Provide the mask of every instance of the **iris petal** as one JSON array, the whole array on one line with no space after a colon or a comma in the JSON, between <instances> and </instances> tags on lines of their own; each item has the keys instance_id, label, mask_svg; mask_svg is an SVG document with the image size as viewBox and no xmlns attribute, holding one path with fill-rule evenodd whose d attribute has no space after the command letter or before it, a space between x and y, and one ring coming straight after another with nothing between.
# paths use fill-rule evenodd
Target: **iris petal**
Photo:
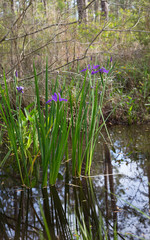
<instances>
[{"instance_id":1,"label":"iris petal","mask_svg":"<svg viewBox=\"0 0 150 240\"><path fill-rule=\"evenodd\" d=\"M109 71L110 70L106 70L103 66L99 71L102 73L108 73Z\"/></svg>"},{"instance_id":2,"label":"iris petal","mask_svg":"<svg viewBox=\"0 0 150 240\"><path fill-rule=\"evenodd\" d=\"M20 86L16 86L17 91L20 93L24 93L24 90L23 92L24 87Z\"/></svg>"},{"instance_id":3,"label":"iris petal","mask_svg":"<svg viewBox=\"0 0 150 240\"><path fill-rule=\"evenodd\" d=\"M79 72L83 72L87 70L87 68L82 70Z\"/></svg>"},{"instance_id":4,"label":"iris petal","mask_svg":"<svg viewBox=\"0 0 150 240\"><path fill-rule=\"evenodd\" d=\"M52 99L51 99L47 101L46 104L52 101Z\"/></svg>"},{"instance_id":5,"label":"iris petal","mask_svg":"<svg viewBox=\"0 0 150 240\"><path fill-rule=\"evenodd\" d=\"M101 66L99 65L93 65L93 68L91 69L96 69Z\"/></svg>"},{"instance_id":6,"label":"iris petal","mask_svg":"<svg viewBox=\"0 0 150 240\"><path fill-rule=\"evenodd\" d=\"M66 101L67 103L67 99L65 99L61 98L60 93L58 93L59 97L59 101Z\"/></svg>"},{"instance_id":7,"label":"iris petal","mask_svg":"<svg viewBox=\"0 0 150 240\"><path fill-rule=\"evenodd\" d=\"M57 102L57 94L55 92L53 96L52 94L52 100L56 102Z\"/></svg>"},{"instance_id":8,"label":"iris petal","mask_svg":"<svg viewBox=\"0 0 150 240\"><path fill-rule=\"evenodd\" d=\"M53 96L52 94L52 98L46 102L46 104L52 101L56 101L54 102L61 101L59 102L63 101L67 101L66 102L69 100L62 98L61 97L60 93L58 93L58 97L59 96L58 98L56 93L55 92Z\"/></svg>"},{"instance_id":9,"label":"iris petal","mask_svg":"<svg viewBox=\"0 0 150 240\"><path fill-rule=\"evenodd\" d=\"M95 71L92 71L91 73L92 75L99 72L99 70Z\"/></svg>"}]
</instances>

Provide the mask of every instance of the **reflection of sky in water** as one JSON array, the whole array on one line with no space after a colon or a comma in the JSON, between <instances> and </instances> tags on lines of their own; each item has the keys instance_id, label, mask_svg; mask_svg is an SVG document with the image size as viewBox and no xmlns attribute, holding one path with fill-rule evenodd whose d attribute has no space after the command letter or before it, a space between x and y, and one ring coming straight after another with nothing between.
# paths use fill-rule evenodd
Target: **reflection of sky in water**
<instances>
[{"instance_id":1,"label":"reflection of sky in water","mask_svg":"<svg viewBox=\"0 0 150 240\"><path fill-rule=\"evenodd\" d=\"M148 181L146 176L143 176L143 171L139 168L137 173L137 164L135 163L129 163L127 166L125 163L121 163L119 167L119 173L123 174L124 175L120 180L120 184L123 186L119 189L119 193L122 188L125 192L122 197L125 200L130 204L131 204L141 210L143 210L144 213L149 214L149 208L148 201L149 203L148 194L148 188L147 181ZM141 225L140 226L140 228L143 233L145 233L145 236L150 237L150 231L149 227L144 228L144 223L141 224L139 221L139 217L137 218L136 216L132 216L132 214L126 214L126 218L124 226L123 232L131 232L131 233L139 235L137 231L137 226ZM127 204L122 200L118 198L117 204L119 208L121 208ZM114 167L115 163L113 160L113 165ZM133 207L129 205L129 209Z\"/></svg>"},{"instance_id":2,"label":"reflection of sky in water","mask_svg":"<svg viewBox=\"0 0 150 240\"><path fill-rule=\"evenodd\" d=\"M149 139L150 135L140 128L135 130L137 132L127 132L125 127L124 129L119 130L119 134L115 135L114 133L111 134L111 138L114 144L115 150L110 152L111 156L111 163L113 167L113 171L114 193L118 196L116 204L120 210L117 214L119 227L120 232L125 233L131 233L136 236L141 237L148 240L150 239L150 220L145 216L140 213L137 209L133 208L134 206L149 216L150 216L150 208L149 204L150 200L149 197L148 176L150 169L148 171L148 165L150 164L149 143L150 145ZM97 191L105 185L104 176L99 176L94 178L94 183ZM137 239L134 235L134 237L130 239ZM141 135L141 131L143 131L143 135ZM119 140L117 138L120 133ZM93 176L95 171L92 171ZM107 178L108 183L110 178ZM143 143L143 149L141 148ZM102 168L100 173L102 174ZM97 176L97 169L96 174Z\"/></svg>"}]
</instances>

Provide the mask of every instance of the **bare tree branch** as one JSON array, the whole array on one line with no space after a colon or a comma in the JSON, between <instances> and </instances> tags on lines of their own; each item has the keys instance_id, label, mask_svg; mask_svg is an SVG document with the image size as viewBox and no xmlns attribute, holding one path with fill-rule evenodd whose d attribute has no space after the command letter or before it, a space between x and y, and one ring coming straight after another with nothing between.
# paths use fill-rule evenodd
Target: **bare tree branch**
<instances>
[{"instance_id":1,"label":"bare tree branch","mask_svg":"<svg viewBox=\"0 0 150 240\"><path fill-rule=\"evenodd\" d=\"M94 1L95 3L95 0L93 0L82 10L86 10Z\"/></svg>"},{"instance_id":2,"label":"bare tree branch","mask_svg":"<svg viewBox=\"0 0 150 240\"><path fill-rule=\"evenodd\" d=\"M125 30L121 29L105 29L102 31L110 31L123 32L139 32L148 33L149 35L150 31L140 30L124 29Z\"/></svg>"},{"instance_id":3,"label":"bare tree branch","mask_svg":"<svg viewBox=\"0 0 150 240\"><path fill-rule=\"evenodd\" d=\"M19 16L13 23L11 27L8 31L2 38L0 41L0 43L1 43L6 40L6 38L13 29L19 20L20 18L21 20L21 16L22 18L25 14L27 10L31 5L32 4L32 0L30 0L29 4L28 5L22 12Z\"/></svg>"},{"instance_id":4,"label":"bare tree branch","mask_svg":"<svg viewBox=\"0 0 150 240\"><path fill-rule=\"evenodd\" d=\"M56 35L52 38L45 44L36 49L25 55L22 55L22 59L19 60L6 74L6 76L15 69L18 65L20 63L26 58L33 54L34 53L49 45L52 41L53 39L54 41L55 37L63 33L64 32L66 31L62 31L57 34L54 34Z\"/></svg>"},{"instance_id":5,"label":"bare tree branch","mask_svg":"<svg viewBox=\"0 0 150 240\"><path fill-rule=\"evenodd\" d=\"M65 64L61 65L61 66L51 70L49 70L49 72L53 72L57 71L62 68L67 66L77 61L85 59L88 51L90 47L98 37L103 32L105 28L105 24L107 23L104 23L104 25L100 32L98 33L90 43L86 49L82 57L80 58L73 59L73 60ZM35 77L34 76L34 75L31 76L23 79L18 80L21 81L29 80ZM45 72L45 70L41 71L38 74L37 72L37 76L38 76ZM16 65L12 67L14 68L12 69L8 72L7 72L6 76L7 75L16 67ZM47 67L49 68L57 62L55 60L54 63L53 63L49 66ZM28 56L30 55L27 55L24 57ZM29 53L31 54L34 52Z\"/></svg>"},{"instance_id":6,"label":"bare tree branch","mask_svg":"<svg viewBox=\"0 0 150 240\"><path fill-rule=\"evenodd\" d=\"M52 24L42 28L29 33L26 33L26 34L15 37L14 38L4 39L5 41L9 41L16 40L17 39L26 37L40 32L48 29L52 27L61 26L65 26L75 24L79 22L77 21L73 21L75 22L64 23L60 23Z\"/></svg>"},{"instance_id":7,"label":"bare tree branch","mask_svg":"<svg viewBox=\"0 0 150 240\"><path fill-rule=\"evenodd\" d=\"M86 56L87 53L90 47L100 35L104 30L105 28L105 24L104 22L104 26L101 30L94 38L88 46L86 50L85 51L84 55Z\"/></svg>"}]
</instances>

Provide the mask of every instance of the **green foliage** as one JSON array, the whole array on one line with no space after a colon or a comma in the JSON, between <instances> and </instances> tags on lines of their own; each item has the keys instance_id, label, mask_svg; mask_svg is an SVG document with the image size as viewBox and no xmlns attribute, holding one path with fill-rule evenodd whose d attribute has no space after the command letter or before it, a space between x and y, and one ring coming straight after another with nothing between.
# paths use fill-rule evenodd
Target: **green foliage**
<instances>
[{"instance_id":1,"label":"green foliage","mask_svg":"<svg viewBox=\"0 0 150 240\"><path fill-rule=\"evenodd\" d=\"M20 116L20 104L18 104L18 106L19 110L16 111L14 116L14 112L11 108L10 100L8 92L8 89L5 76L4 74L5 89L4 92L0 84L0 90L2 97L2 103L0 104L1 116L4 122L7 127L8 137L9 135L10 147L11 149L15 155L16 160L17 162L22 184L26 183L29 187L29 177L27 171L27 160L25 154L25 148L23 140L22 123ZM18 149L19 147L20 151L18 153ZM22 166L23 164L23 168Z\"/></svg>"},{"instance_id":2,"label":"green foliage","mask_svg":"<svg viewBox=\"0 0 150 240\"><path fill-rule=\"evenodd\" d=\"M112 116L120 122L125 121L123 122L131 124L135 122L142 122L149 119L149 114L150 112L148 103L150 87L150 78L149 80L150 73L150 69L148 63L148 59L145 55L145 61L141 62L140 58L137 58L134 62L134 56L131 57L133 58L123 63L123 65L119 62L117 62L116 67L117 71L114 72L114 77L111 93L109 98L107 94L107 100L112 102L113 107L118 104L118 110L117 108ZM109 106L110 110L112 108Z\"/></svg>"},{"instance_id":3,"label":"green foliage","mask_svg":"<svg viewBox=\"0 0 150 240\"><path fill-rule=\"evenodd\" d=\"M39 205L41 214L43 219L44 225L46 231L47 237L48 240L51 240L50 232L49 229L46 219L42 206L39 200ZM42 235L40 239L44 239L42 237Z\"/></svg>"},{"instance_id":4,"label":"green foliage","mask_svg":"<svg viewBox=\"0 0 150 240\"><path fill-rule=\"evenodd\" d=\"M97 78L89 72L85 74L83 85L79 86L77 83L76 88L75 97L71 90L72 88L71 86L69 90L69 95L70 107L72 119L71 133L72 141L72 175L79 175L84 172L86 174L90 174L90 171L96 142L102 126L105 126L107 133L107 128L105 124L105 120L103 116L102 110L104 97L107 83L107 76L104 77L102 73ZM100 119L102 119L102 125L100 125ZM111 74L111 68L110 71Z\"/></svg>"},{"instance_id":5,"label":"green foliage","mask_svg":"<svg viewBox=\"0 0 150 240\"><path fill-rule=\"evenodd\" d=\"M58 174L61 163L66 149L67 143L70 127L67 129L67 113L63 103L59 102L55 103L56 102L52 102L50 112L48 111L48 107L46 104L45 112L45 116L44 118L44 113L41 109L40 105L39 92L38 82L35 68L34 67L35 80L36 92L37 104L38 114L38 118L36 118L36 129L37 127L39 146L41 155L42 165L43 176L42 179L42 185L45 186L47 185L48 175L48 168L50 171L49 176L49 180L51 185L55 184ZM45 102L47 102L48 98L48 65L46 68L45 97ZM56 84L55 87L56 89Z\"/></svg>"},{"instance_id":6,"label":"green foliage","mask_svg":"<svg viewBox=\"0 0 150 240\"><path fill-rule=\"evenodd\" d=\"M22 183L33 186L39 181L40 171L42 169L42 185L46 186L49 178L50 185L54 185L58 176L61 163L67 150L69 132L71 133L72 155L72 170L73 176L80 175L84 165L84 172L90 174L90 170L96 141L100 130L103 125L105 125L105 121L102 112L103 99L104 97L107 80L101 72L98 80L88 72L89 81L86 74L84 81L75 86L75 95L72 91L74 88L74 78L69 87L69 104L59 101L52 101L49 105L47 104L41 109L39 90L38 80L35 67L34 66L35 83L36 103L32 103L23 109L22 108L22 93L18 93L16 89L16 110L11 109L11 108L6 80L4 77L5 83L5 90L3 90L1 86L2 101L1 108L3 121L7 127L8 137L8 141L11 150L4 160L2 161L1 165L4 165L10 154L10 152L14 153L16 158ZM45 103L48 101L48 62L46 66L45 95ZM52 85L52 92L58 92L58 83L56 79L55 85ZM103 118L103 124L99 127L100 118ZM15 76L15 89L17 85L17 79ZM62 87L62 93L65 86L65 81ZM41 164L39 160L39 155L41 159ZM3 109L5 106L5 112ZM21 167L23 162L23 167Z\"/></svg>"},{"instance_id":7,"label":"green foliage","mask_svg":"<svg viewBox=\"0 0 150 240\"><path fill-rule=\"evenodd\" d=\"M65 1L59 0L57 0L57 8L61 11L63 11L66 5L65 6Z\"/></svg>"},{"instance_id":8,"label":"green foliage","mask_svg":"<svg viewBox=\"0 0 150 240\"><path fill-rule=\"evenodd\" d=\"M128 101L126 102L128 106L128 123L131 124L133 119L133 109L135 100L132 99L132 97L128 96L127 95Z\"/></svg>"},{"instance_id":9,"label":"green foliage","mask_svg":"<svg viewBox=\"0 0 150 240\"><path fill-rule=\"evenodd\" d=\"M57 102L52 101L49 105L47 103L41 108L39 83L35 68L34 67L35 81L35 86L36 102L30 104L22 110L22 95L16 92L16 110L11 108L6 79L4 77L5 85L5 90L1 86L2 103L0 106L2 112L1 116L4 122L3 127L7 127L9 150L7 155L1 163L2 167L8 160L12 151L17 161L20 176L23 184L34 186L40 180L40 172L42 169L42 185L46 186L49 180L51 185L54 185L59 175L59 170L62 162L65 158L65 154L68 150L68 143L72 144L72 172L73 176L78 176L82 174L90 174L91 167L96 141L102 127L104 126L111 142L105 122L114 110L114 114L117 118L117 106L120 106L124 111L124 115L121 114L122 118L126 118L130 125L139 118L140 107L143 106L145 111L149 114L149 92L150 88L149 79L149 68L145 65L140 67L139 72L143 71L142 76L144 75L143 82L136 78L136 63L125 67L121 67L117 64L118 70L114 78L113 82L111 78L114 73L114 65L109 58L106 64L106 68L110 70L108 74L92 75L90 71L86 71L84 81L80 78L77 82L73 77L68 87L65 81L61 84L62 94L65 88L65 94L68 91L69 98L67 103L57 101ZM48 100L48 94L49 90L48 81L48 61L46 65L45 96L45 104ZM55 84L51 84L51 93L57 92L59 88L57 78ZM109 103L109 114L105 115L105 108ZM133 78L129 81L130 85L128 87L128 72ZM70 133L72 139L68 139ZM68 161L68 154L66 154L67 159ZM138 97L141 93L141 98ZM15 77L16 86L17 81Z\"/></svg>"}]
</instances>

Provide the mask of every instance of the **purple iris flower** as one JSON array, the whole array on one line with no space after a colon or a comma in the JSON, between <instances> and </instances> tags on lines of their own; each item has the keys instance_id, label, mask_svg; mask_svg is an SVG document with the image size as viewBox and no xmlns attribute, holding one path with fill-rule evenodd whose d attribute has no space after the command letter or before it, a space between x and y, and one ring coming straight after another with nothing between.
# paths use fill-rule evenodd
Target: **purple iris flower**
<instances>
[{"instance_id":1,"label":"purple iris flower","mask_svg":"<svg viewBox=\"0 0 150 240\"><path fill-rule=\"evenodd\" d=\"M61 96L59 92L57 97L57 95L55 92L53 96L52 94L52 98L46 102L46 104L52 101L56 101L54 102L61 101L59 102L63 101L66 101L67 103L67 99L65 99L61 98Z\"/></svg>"},{"instance_id":2,"label":"purple iris flower","mask_svg":"<svg viewBox=\"0 0 150 240\"><path fill-rule=\"evenodd\" d=\"M61 98L60 92L59 94L58 92L59 100L60 101L66 101L67 103L67 99L65 99Z\"/></svg>"},{"instance_id":3,"label":"purple iris flower","mask_svg":"<svg viewBox=\"0 0 150 240\"><path fill-rule=\"evenodd\" d=\"M24 87L20 86L17 86L16 88L19 93L24 93L24 90L23 92Z\"/></svg>"},{"instance_id":4,"label":"purple iris flower","mask_svg":"<svg viewBox=\"0 0 150 240\"><path fill-rule=\"evenodd\" d=\"M96 69L101 66L99 65L93 65L93 68L91 69Z\"/></svg>"},{"instance_id":5,"label":"purple iris flower","mask_svg":"<svg viewBox=\"0 0 150 240\"><path fill-rule=\"evenodd\" d=\"M18 76L18 72L16 70L15 73L16 79Z\"/></svg>"},{"instance_id":6,"label":"purple iris flower","mask_svg":"<svg viewBox=\"0 0 150 240\"><path fill-rule=\"evenodd\" d=\"M90 64L88 64L88 68L86 68L80 71L81 72L83 72L87 70L87 69L90 70L91 66L90 68Z\"/></svg>"},{"instance_id":7,"label":"purple iris flower","mask_svg":"<svg viewBox=\"0 0 150 240\"><path fill-rule=\"evenodd\" d=\"M84 69L79 72L83 72L87 70L87 68Z\"/></svg>"},{"instance_id":8,"label":"purple iris flower","mask_svg":"<svg viewBox=\"0 0 150 240\"><path fill-rule=\"evenodd\" d=\"M108 73L109 71L110 70L106 70L103 66L102 68L98 70L102 73Z\"/></svg>"},{"instance_id":9,"label":"purple iris flower","mask_svg":"<svg viewBox=\"0 0 150 240\"><path fill-rule=\"evenodd\" d=\"M110 70L106 70L103 66L102 68L97 70L98 71L92 71L94 70L100 67L100 65L93 65L93 67L91 66L90 68L90 64L88 64L88 68L86 68L80 71L81 72L83 72L87 70L87 69L90 70L91 70L91 73L92 75L99 72L104 73L108 73L109 71Z\"/></svg>"},{"instance_id":10,"label":"purple iris flower","mask_svg":"<svg viewBox=\"0 0 150 240\"><path fill-rule=\"evenodd\" d=\"M111 55L110 62L112 62L112 57Z\"/></svg>"},{"instance_id":11,"label":"purple iris flower","mask_svg":"<svg viewBox=\"0 0 150 240\"><path fill-rule=\"evenodd\" d=\"M95 71L92 71L91 73L92 75L99 72L99 70Z\"/></svg>"}]
</instances>

